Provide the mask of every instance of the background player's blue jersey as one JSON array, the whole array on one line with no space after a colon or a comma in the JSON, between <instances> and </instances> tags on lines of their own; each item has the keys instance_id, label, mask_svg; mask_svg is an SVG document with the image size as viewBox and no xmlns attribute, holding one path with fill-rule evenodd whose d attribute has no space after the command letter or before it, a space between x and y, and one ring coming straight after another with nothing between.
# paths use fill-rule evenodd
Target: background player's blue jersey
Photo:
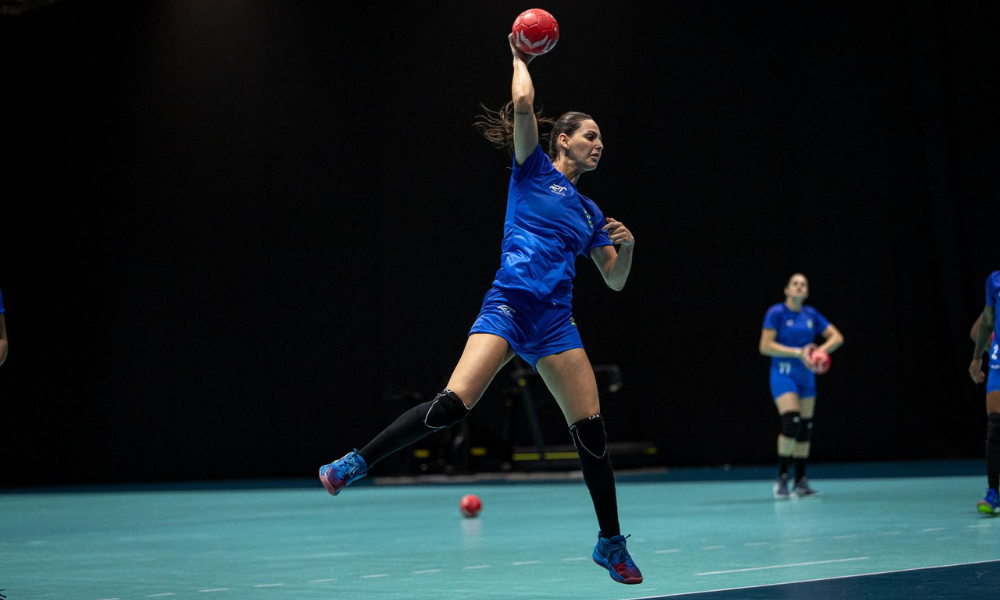
<instances>
[{"instance_id":1,"label":"background player's blue jersey","mask_svg":"<svg viewBox=\"0 0 1000 600\"><path fill-rule=\"evenodd\" d=\"M996 309L997 305L1000 304L1000 271L995 271L988 276L986 282L986 305L994 309L994 331L990 347L988 348L989 356L989 368L991 373L995 371L1000 371L1000 318L997 318Z\"/></svg>"},{"instance_id":2,"label":"background player's blue jersey","mask_svg":"<svg viewBox=\"0 0 1000 600\"><path fill-rule=\"evenodd\" d=\"M828 320L814 308L810 306L803 306L801 312L796 312L790 309L783 303L777 303L769 308L764 319L763 328L776 330L775 341L780 344L794 348L798 348L814 342L830 324ZM772 368L778 368L778 362L791 363L793 369L798 370L809 371L802 362L796 359L791 361L788 357L772 357Z\"/></svg>"},{"instance_id":3,"label":"background player's blue jersey","mask_svg":"<svg viewBox=\"0 0 1000 600\"><path fill-rule=\"evenodd\" d=\"M493 285L502 289L526 292L535 298L569 306L572 298L572 282L575 276L575 262L578 255L588 255L592 248L613 244L604 230L604 216L594 202L578 193L574 185L556 169L539 145L520 167L515 158L509 188L501 260Z\"/></svg>"}]
</instances>

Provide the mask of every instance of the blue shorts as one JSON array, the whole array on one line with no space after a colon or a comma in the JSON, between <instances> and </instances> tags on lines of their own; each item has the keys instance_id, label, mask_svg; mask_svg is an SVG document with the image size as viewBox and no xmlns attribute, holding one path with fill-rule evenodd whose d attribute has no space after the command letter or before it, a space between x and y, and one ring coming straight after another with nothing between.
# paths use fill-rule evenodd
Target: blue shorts
<instances>
[{"instance_id":1,"label":"blue shorts","mask_svg":"<svg viewBox=\"0 0 1000 600\"><path fill-rule=\"evenodd\" d=\"M791 392L796 393L800 399L805 398L816 397L817 392L815 381L815 374L809 371L797 360L791 361L782 361L775 364L770 371L770 384L772 396L775 401L783 394Z\"/></svg>"},{"instance_id":2,"label":"blue shorts","mask_svg":"<svg viewBox=\"0 0 1000 600\"><path fill-rule=\"evenodd\" d=\"M493 287L487 292L478 316L468 334L483 333L493 334L503 338L509 343L512 349L535 369L537 362L544 357L577 348L583 348L582 340L572 315L571 307L540 300Z\"/></svg>"},{"instance_id":3,"label":"blue shorts","mask_svg":"<svg viewBox=\"0 0 1000 600\"><path fill-rule=\"evenodd\" d=\"M986 388L986 393L996 392L1000 392L1000 361L995 361L991 360L988 366L988 376Z\"/></svg>"}]
</instances>

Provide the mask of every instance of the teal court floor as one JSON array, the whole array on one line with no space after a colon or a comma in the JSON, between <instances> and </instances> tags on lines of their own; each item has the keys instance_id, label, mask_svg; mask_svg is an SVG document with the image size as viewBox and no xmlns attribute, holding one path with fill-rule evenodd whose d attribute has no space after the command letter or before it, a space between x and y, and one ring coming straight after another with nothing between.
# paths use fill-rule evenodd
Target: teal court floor
<instances>
[{"instance_id":1,"label":"teal court floor","mask_svg":"<svg viewBox=\"0 0 1000 600\"><path fill-rule=\"evenodd\" d=\"M974 505L986 489L978 461L922 469L903 466L856 478L816 465L810 478L820 498L774 501L769 478L739 477L729 470L717 476L619 473L619 506L629 549L646 577L642 585L626 586L616 583L589 558L598 532L589 497L580 479L521 481L478 479L446 484L385 485L374 479L331 498L316 480L276 485L205 485L59 490L5 490L0 493L0 591L9 600L136 600L154 598L214 600L351 599L499 599L608 600L681 597L693 599L780 598L983 598L1000 596L1000 519L978 513ZM457 502L467 492L479 495L485 507L477 518L462 518Z\"/></svg>"}]
</instances>

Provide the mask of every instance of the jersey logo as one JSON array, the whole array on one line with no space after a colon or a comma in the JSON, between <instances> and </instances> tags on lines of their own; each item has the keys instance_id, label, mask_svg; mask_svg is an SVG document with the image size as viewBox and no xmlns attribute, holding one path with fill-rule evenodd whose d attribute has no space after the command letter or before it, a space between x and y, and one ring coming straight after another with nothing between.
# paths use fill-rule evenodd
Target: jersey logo
<instances>
[{"instance_id":1,"label":"jersey logo","mask_svg":"<svg viewBox=\"0 0 1000 600\"><path fill-rule=\"evenodd\" d=\"M813 321L812 319L808 319L807 322L807 327L810 329L814 328L813 327Z\"/></svg>"},{"instance_id":2,"label":"jersey logo","mask_svg":"<svg viewBox=\"0 0 1000 600\"><path fill-rule=\"evenodd\" d=\"M794 321L793 319L789 319L786 323L787 324L785 325L790 327L794 326Z\"/></svg>"},{"instance_id":3,"label":"jersey logo","mask_svg":"<svg viewBox=\"0 0 1000 600\"><path fill-rule=\"evenodd\" d=\"M497 310L507 317L513 318L515 310L507 305L501 305L497 307Z\"/></svg>"},{"instance_id":4,"label":"jersey logo","mask_svg":"<svg viewBox=\"0 0 1000 600\"><path fill-rule=\"evenodd\" d=\"M588 227L591 229L595 228L594 227L592 223L591 215L589 213L585 208L584 210L584 214L587 221Z\"/></svg>"},{"instance_id":5,"label":"jersey logo","mask_svg":"<svg viewBox=\"0 0 1000 600\"><path fill-rule=\"evenodd\" d=\"M570 317L570 325L574 327L577 327L577 324L575 323L575 319L574 317Z\"/></svg>"},{"instance_id":6,"label":"jersey logo","mask_svg":"<svg viewBox=\"0 0 1000 600\"><path fill-rule=\"evenodd\" d=\"M565 196L565 192L569 189L567 187L561 186L557 184L550 185L550 190L555 194L561 196Z\"/></svg>"}]
</instances>

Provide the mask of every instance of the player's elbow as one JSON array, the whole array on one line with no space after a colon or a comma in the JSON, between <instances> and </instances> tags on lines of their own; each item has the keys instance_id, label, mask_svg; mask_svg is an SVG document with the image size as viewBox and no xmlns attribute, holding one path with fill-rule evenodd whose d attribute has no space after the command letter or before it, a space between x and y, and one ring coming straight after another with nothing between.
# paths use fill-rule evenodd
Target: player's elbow
<instances>
[{"instance_id":1,"label":"player's elbow","mask_svg":"<svg viewBox=\"0 0 1000 600\"><path fill-rule=\"evenodd\" d=\"M512 100L514 109L518 111L528 111L532 110L533 104L533 94L528 90L515 90Z\"/></svg>"}]
</instances>

